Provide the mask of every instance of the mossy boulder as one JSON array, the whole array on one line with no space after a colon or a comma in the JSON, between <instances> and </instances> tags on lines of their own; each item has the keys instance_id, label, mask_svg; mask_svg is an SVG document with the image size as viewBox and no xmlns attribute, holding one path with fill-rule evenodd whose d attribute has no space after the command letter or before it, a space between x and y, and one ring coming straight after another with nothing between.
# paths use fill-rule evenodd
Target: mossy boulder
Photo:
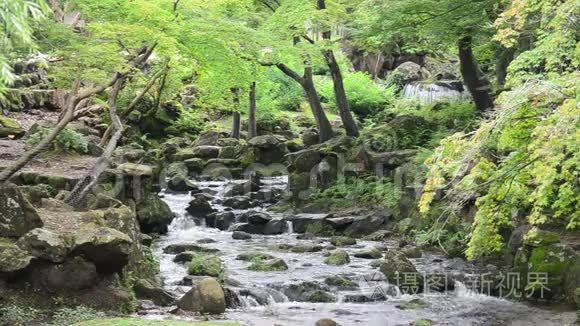
<instances>
[{"instance_id":1,"label":"mossy boulder","mask_svg":"<svg viewBox=\"0 0 580 326\"><path fill-rule=\"evenodd\" d=\"M216 279L212 278L206 278L194 285L190 291L189 291L178 301L177 306L181 309L187 311L191 311L203 314L220 314L225 312L226 306L224 290Z\"/></svg>"},{"instance_id":2,"label":"mossy boulder","mask_svg":"<svg viewBox=\"0 0 580 326\"><path fill-rule=\"evenodd\" d=\"M252 260L252 264L248 268L249 270L256 271L264 272L275 271L284 271L288 269L286 262L282 259L277 258L269 259L265 259L261 257L257 257Z\"/></svg>"},{"instance_id":3,"label":"mossy boulder","mask_svg":"<svg viewBox=\"0 0 580 326\"><path fill-rule=\"evenodd\" d=\"M188 267L188 275L206 276L219 277L223 273L224 269L221 259L217 256L208 254L203 254L199 253L194 255Z\"/></svg>"},{"instance_id":4,"label":"mossy boulder","mask_svg":"<svg viewBox=\"0 0 580 326\"><path fill-rule=\"evenodd\" d=\"M51 262L60 263L64 261L70 250L70 243L65 238L58 234L43 228L37 228L30 231L18 240L17 245L28 252L35 257L44 259Z\"/></svg>"},{"instance_id":5,"label":"mossy boulder","mask_svg":"<svg viewBox=\"0 0 580 326\"><path fill-rule=\"evenodd\" d=\"M13 242L11 240L0 238L0 275L5 274L10 274L18 272L23 270L29 266L33 257L27 252L19 247Z\"/></svg>"},{"instance_id":6,"label":"mossy boulder","mask_svg":"<svg viewBox=\"0 0 580 326\"><path fill-rule=\"evenodd\" d=\"M350 279L346 277L338 276L330 276L326 278L325 278L324 282L326 285L338 288L340 290L351 290L359 288L359 285Z\"/></svg>"},{"instance_id":7,"label":"mossy boulder","mask_svg":"<svg viewBox=\"0 0 580 326\"><path fill-rule=\"evenodd\" d=\"M0 237L19 237L25 234L31 230L43 226L43 222L35 209L21 192L15 185L2 185L0 188Z\"/></svg>"},{"instance_id":8,"label":"mossy boulder","mask_svg":"<svg viewBox=\"0 0 580 326\"><path fill-rule=\"evenodd\" d=\"M327 286L324 286L316 282L301 282L303 283L291 284L287 286L283 289L284 294L292 301L303 302L332 302L337 301L332 295L328 293L329 289Z\"/></svg>"},{"instance_id":9,"label":"mossy boulder","mask_svg":"<svg viewBox=\"0 0 580 326\"><path fill-rule=\"evenodd\" d=\"M368 249L359 251L353 254L353 256L357 258L370 259L378 259L382 257L382 251L376 248L371 248L373 249Z\"/></svg>"},{"instance_id":10,"label":"mossy boulder","mask_svg":"<svg viewBox=\"0 0 580 326\"><path fill-rule=\"evenodd\" d=\"M330 254L324 261L326 264L331 265L344 265L350 263L350 258L347 252L343 250L333 250L335 251L330 252Z\"/></svg>"},{"instance_id":11,"label":"mossy boulder","mask_svg":"<svg viewBox=\"0 0 580 326\"><path fill-rule=\"evenodd\" d=\"M80 255L93 262L101 273L113 273L121 271L128 262L132 243L132 239L126 234L114 229L106 227L96 227L93 225L86 225L77 232L74 242L73 253Z\"/></svg>"},{"instance_id":12,"label":"mossy boulder","mask_svg":"<svg viewBox=\"0 0 580 326\"><path fill-rule=\"evenodd\" d=\"M15 138L19 138L25 135L26 131L20 127L19 123L15 120L7 117L0 114L0 138L10 137Z\"/></svg>"},{"instance_id":13,"label":"mossy boulder","mask_svg":"<svg viewBox=\"0 0 580 326\"><path fill-rule=\"evenodd\" d=\"M254 149L255 149L256 158L256 162L264 164L282 163L284 158L288 151L285 144L279 141L275 136L271 135L264 135L262 136L258 136L253 138L248 141L248 145Z\"/></svg>"},{"instance_id":14,"label":"mossy boulder","mask_svg":"<svg viewBox=\"0 0 580 326\"><path fill-rule=\"evenodd\" d=\"M392 251L386 251L384 260L380 266L380 270L385 276L390 284L394 284L398 286L406 292L415 292L422 291L423 285L423 278L411 261L400 252ZM416 277L411 277L412 281L408 282L403 282L403 275L410 275Z\"/></svg>"},{"instance_id":15,"label":"mossy boulder","mask_svg":"<svg viewBox=\"0 0 580 326\"><path fill-rule=\"evenodd\" d=\"M538 280L527 278L526 289L530 297L539 298L561 298L566 295L565 283L567 277L576 277L573 275L567 275L569 269L580 264L577 255L570 249L564 246L552 244L548 246L538 247L533 248L527 261L527 275L538 275L539 278L547 277L543 280ZM541 289L545 286L550 290ZM574 292L575 288L569 291ZM580 270L576 267L576 272Z\"/></svg>"},{"instance_id":16,"label":"mossy boulder","mask_svg":"<svg viewBox=\"0 0 580 326\"><path fill-rule=\"evenodd\" d=\"M165 234L168 230L168 225L172 222L174 215L169 206L160 198L155 194L149 193L146 198L136 205L136 210L137 218L139 222L140 228L143 233L154 233Z\"/></svg>"},{"instance_id":17,"label":"mossy boulder","mask_svg":"<svg viewBox=\"0 0 580 326\"><path fill-rule=\"evenodd\" d=\"M138 279L133 287L133 289L137 298L140 299L150 300L157 305L162 306L167 306L172 304L176 301L172 294L160 287L155 285L148 280L144 279Z\"/></svg>"},{"instance_id":18,"label":"mossy boulder","mask_svg":"<svg viewBox=\"0 0 580 326\"><path fill-rule=\"evenodd\" d=\"M247 261L251 261L256 259L267 260L271 259L275 259L275 257L271 255L263 253L255 252L246 252L248 253L243 253L238 255L236 258L238 260Z\"/></svg>"},{"instance_id":19,"label":"mossy boulder","mask_svg":"<svg viewBox=\"0 0 580 326\"><path fill-rule=\"evenodd\" d=\"M290 153L285 156L287 161L289 165L288 169L291 171L302 172L310 172L322 159L322 155L318 149L312 148L308 148L303 150L292 153Z\"/></svg>"},{"instance_id":20,"label":"mossy boulder","mask_svg":"<svg viewBox=\"0 0 580 326\"><path fill-rule=\"evenodd\" d=\"M355 239L349 237L343 236L333 236L332 238L331 236L330 243L333 245L338 247L345 246L355 245L357 243Z\"/></svg>"},{"instance_id":21,"label":"mossy boulder","mask_svg":"<svg viewBox=\"0 0 580 326\"><path fill-rule=\"evenodd\" d=\"M90 288L96 285L99 279L95 264L77 256L72 258L61 264L52 265L54 264L42 266L37 272L38 278L42 287L50 292L59 292L76 291Z\"/></svg>"},{"instance_id":22,"label":"mossy boulder","mask_svg":"<svg viewBox=\"0 0 580 326\"><path fill-rule=\"evenodd\" d=\"M525 245L535 247L547 246L553 244L560 243L560 237L558 233L553 232L539 229L538 227L533 227L524 235L523 242Z\"/></svg>"}]
</instances>

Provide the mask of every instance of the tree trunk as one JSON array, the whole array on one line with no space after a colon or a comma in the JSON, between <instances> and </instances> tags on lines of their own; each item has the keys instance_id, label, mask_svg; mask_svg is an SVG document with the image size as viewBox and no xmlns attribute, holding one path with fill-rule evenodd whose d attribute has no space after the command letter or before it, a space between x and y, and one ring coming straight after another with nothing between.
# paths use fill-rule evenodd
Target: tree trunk
<instances>
[{"instance_id":1,"label":"tree trunk","mask_svg":"<svg viewBox=\"0 0 580 326\"><path fill-rule=\"evenodd\" d=\"M239 95L239 90L235 89L232 90L233 95L234 109L233 113L232 126L231 137L237 139L241 138L240 137L240 133L241 117L239 109L240 104Z\"/></svg>"},{"instance_id":2,"label":"tree trunk","mask_svg":"<svg viewBox=\"0 0 580 326\"><path fill-rule=\"evenodd\" d=\"M464 82L472 96L474 102L479 112L481 113L493 107L493 100L490 91L490 85L486 78L482 75L472 51L472 40L471 36L464 36L458 40L458 49L459 53L460 69Z\"/></svg>"},{"instance_id":3,"label":"tree trunk","mask_svg":"<svg viewBox=\"0 0 580 326\"><path fill-rule=\"evenodd\" d=\"M505 85L505 81L507 76L507 69L509 65L512 61L514 57L515 52L515 48L506 48L500 45L497 45L496 52L496 58L497 58L495 66L496 70L497 82L498 87L501 88Z\"/></svg>"},{"instance_id":4,"label":"tree trunk","mask_svg":"<svg viewBox=\"0 0 580 326\"><path fill-rule=\"evenodd\" d=\"M316 121L319 134L319 141L322 142L326 141L332 138L334 135L331 125L324 111L319 97L313 81L312 74L312 68L308 66L305 70L302 86L305 92L310 106Z\"/></svg>"},{"instance_id":5,"label":"tree trunk","mask_svg":"<svg viewBox=\"0 0 580 326\"><path fill-rule=\"evenodd\" d=\"M118 95L123 86L124 78L118 80L114 85L108 101L110 117L115 131L107 145L103 153L96 162L91 169L75 186L71 192L67 197L65 201L68 204L78 209L84 201L85 198L97 183L100 176L110 165L110 159L117 145L123 134L123 126L117 112L117 101Z\"/></svg>"},{"instance_id":6,"label":"tree trunk","mask_svg":"<svg viewBox=\"0 0 580 326\"><path fill-rule=\"evenodd\" d=\"M250 87L249 96L249 100L248 123L248 139L254 138L258 135L257 132L256 109L256 82L252 82Z\"/></svg>"}]
</instances>

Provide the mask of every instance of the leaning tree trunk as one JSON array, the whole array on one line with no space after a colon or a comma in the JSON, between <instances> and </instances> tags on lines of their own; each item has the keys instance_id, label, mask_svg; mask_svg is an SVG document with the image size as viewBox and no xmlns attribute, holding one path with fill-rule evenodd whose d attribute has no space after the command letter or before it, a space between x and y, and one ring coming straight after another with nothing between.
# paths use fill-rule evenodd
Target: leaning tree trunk
<instances>
[{"instance_id":1,"label":"leaning tree trunk","mask_svg":"<svg viewBox=\"0 0 580 326\"><path fill-rule=\"evenodd\" d=\"M80 103L92 96L105 90L115 84L123 75L117 72L107 85L105 85L90 89L80 93L78 91L80 81L74 81L73 90L66 103L64 114L62 114L57 124L46 137L39 142L35 147L25 153L15 162L11 165L5 168L0 174L0 183L5 183L17 172L43 151L57 138L60 133L75 117L75 110Z\"/></svg>"},{"instance_id":2,"label":"leaning tree trunk","mask_svg":"<svg viewBox=\"0 0 580 326\"><path fill-rule=\"evenodd\" d=\"M123 126L117 112L117 101L118 95L123 85L124 79L119 79L113 87L108 102L110 118L115 130L103 153L91 169L75 186L71 192L67 197L65 201L68 204L76 208L79 208L87 195L97 183L100 176L110 165L110 159L117 145L123 134Z\"/></svg>"},{"instance_id":3,"label":"leaning tree trunk","mask_svg":"<svg viewBox=\"0 0 580 326\"><path fill-rule=\"evenodd\" d=\"M312 68L310 67L305 68L305 73L302 86L306 94L310 106L316 121L319 133L319 141L322 142L326 141L332 138L334 135L331 125L324 111L319 97L313 81L312 74Z\"/></svg>"},{"instance_id":4,"label":"leaning tree trunk","mask_svg":"<svg viewBox=\"0 0 580 326\"><path fill-rule=\"evenodd\" d=\"M279 63L275 65L284 73L299 83L302 87L306 95L310 107L316 122L319 133L319 141L323 142L333 137L334 135L332 128L323 108L312 78L312 67L307 65L304 69L304 75L300 76L291 69L282 63Z\"/></svg>"},{"instance_id":5,"label":"leaning tree trunk","mask_svg":"<svg viewBox=\"0 0 580 326\"><path fill-rule=\"evenodd\" d=\"M252 82L250 86L249 96L249 100L248 123L248 140L257 136L257 132L256 109L256 82Z\"/></svg>"},{"instance_id":6,"label":"leaning tree trunk","mask_svg":"<svg viewBox=\"0 0 580 326\"><path fill-rule=\"evenodd\" d=\"M322 51L327 64L331 73L333 81L333 85L336 102L342 122L348 136L357 137L359 136L359 131L355 121L351 113L344 86L342 74L333 52L330 48ZM323 31L322 36L324 40L331 41L331 33L328 29L327 31ZM318 10L322 10L326 9L325 0L317 0Z\"/></svg>"},{"instance_id":7,"label":"leaning tree trunk","mask_svg":"<svg viewBox=\"0 0 580 326\"><path fill-rule=\"evenodd\" d=\"M481 113L494 106L493 101L490 91L490 85L486 78L483 75L479 68L476 60L473 54L472 47L472 40L471 36L464 36L458 40L458 46L460 65L460 69L464 82L472 96L474 102L479 112Z\"/></svg>"}]
</instances>

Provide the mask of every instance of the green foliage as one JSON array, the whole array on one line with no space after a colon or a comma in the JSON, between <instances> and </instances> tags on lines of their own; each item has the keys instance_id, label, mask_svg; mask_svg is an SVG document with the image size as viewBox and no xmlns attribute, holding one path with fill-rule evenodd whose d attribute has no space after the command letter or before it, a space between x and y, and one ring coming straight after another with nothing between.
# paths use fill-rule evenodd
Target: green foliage
<instances>
[{"instance_id":1,"label":"green foliage","mask_svg":"<svg viewBox=\"0 0 580 326\"><path fill-rule=\"evenodd\" d=\"M257 105L259 109L258 111L273 111L277 110L288 111L300 111L300 106L305 100L304 93L299 84L279 71L272 69L267 69L262 77L257 84Z\"/></svg>"},{"instance_id":2,"label":"green foliage","mask_svg":"<svg viewBox=\"0 0 580 326\"><path fill-rule=\"evenodd\" d=\"M55 312L52 317L52 324L56 326L57 325L70 325L89 320L93 319L97 316L97 312L90 308L82 306L78 306L73 308L62 308Z\"/></svg>"},{"instance_id":3,"label":"green foliage","mask_svg":"<svg viewBox=\"0 0 580 326\"><path fill-rule=\"evenodd\" d=\"M199 110L191 109L181 109L178 120L171 126L175 128L175 134L179 134L188 133L193 135L197 135L204 129L205 123L203 116L200 114Z\"/></svg>"},{"instance_id":4,"label":"green foliage","mask_svg":"<svg viewBox=\"0 0 580 326\"><path fill-rule=\"evenodd\" d=\"M40 316L40 312L32 307L23 307L19 305L9 305L0 307L0 324L5 325L24 325L32 323L36 319Z\"/></svg>"},{"instance_id":5,"label":"green foliage","mask_svg":"<svg viewBox=\"0 0 580 326\"><path fill-rule=\"evenodd\" d=\"M354 201L360 204L373 205L379 205L393 209L397 209L401 194L400 189L390 180L386 178L367 177L365 178L347 178L333 186L316 194L314 198L319 200L330 201L337 205L350 206Z\"/></svg>"},{"instance_id":6,"label":"green foliage","mask_svg":"<svg viewBox=\"0 0 580 326\"><path fill-rule=\"evenodd\" d=\"M393 102L395 97L395 87L384 88L376 84L366 73L360 72L353 73L345 73L343 82L351 111L363 118L373 114L382 110ZM320 79L318 89L321 97L330 107L336 110L336 102L332 80L328 79Z\"/></svg>"},{"instance_id":7,"label":"green foliage","mask_svg":"<svg viewBox=\"0 0 580 326\"><path fill-rule=\"evenodd\" d=\"M8 61L14 55L17 48L23 48L27 50L35 47L32 24L36 21L43 19L48 11L48 8L44 0L2 0L0 3L0 100L3 96L5 87L12 84L15 79L12 69Z\"/></svg>"},{"instance_id":8,"label":"green foliage","mask_svg":"<svg viewBox=\"0 0 580 326\"><path fill-rule=\"evenodd\" d=\"M248 269L254 271L266 272L273 271L282 271L287 270L287 266L286 266L279 264L268 264L268 259L263 259L265 258L259 256L252 259L252 262Z\"/></svg>"},{"instance_id":9,"label":"green foliage","mask_svg":"<svg viewBox=\"0 0 580 326\"><path fill-rule=\"evenodd\" d=\"M74 152L83 154L88 152L88 142L82 134L73 129L68 128L64 128L57 137L51 144L51 150L55 152ZM41 127L27 138L27 144L33 146L37 145L41 141L49 134L52 129L53 128Z\"/></svg>"}]
</instances>

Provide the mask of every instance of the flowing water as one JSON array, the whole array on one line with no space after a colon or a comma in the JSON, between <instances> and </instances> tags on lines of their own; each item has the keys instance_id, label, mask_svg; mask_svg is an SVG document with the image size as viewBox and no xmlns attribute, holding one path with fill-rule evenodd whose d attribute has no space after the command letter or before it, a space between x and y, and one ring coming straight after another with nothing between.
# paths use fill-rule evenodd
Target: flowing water
<instances>
[{"instance_id":1,"label":"flowing water","mask_svg":"<svg viewBox=\"0 0 580 326\"><path fill-rule=\"evenodd\" d=\"M164 193L164 198L176 215L167 235L161 237L154 245L154 252L160 262L160 275L166 288L179 297L192 287L179 285L187 273L185 265L173 262L174 255L164 254L162 249L171 244L191 243L204 239L213 239L214 243L204 243L203 246L217 248L226 268L226 286L238 294L241 303L240 307L227 310L224 319L235 320L251 325L314 325L320 318L330 318L343 325L363 325L368 326L409 325L419 319L431 319L439 325L570 325L575 321L575 312L546 310L515 302L474 293L457 281L454 291L441 294L402 295L389 286L380 272L369 265L371 260L353 257L352 253L362 249L384 246L385 242L360 241L355 245L343 248L351 254L351 263L343 266L325 265L323 252L305 253L294 253L278 249L279 244L300 244L311 243L326 245L328 239L321 238L302 240L290 231L279 236L253 235L251 240L233 240L231 232L205 227L203 222L196 221L185 212L192 195ZM334 291L335 303L291 302L282 290L289 285L309 281L323 283L327 276L343 275L358 283L359 289ZM421 272L461 273L465 274L476 271L470 264L458 259L450 260L433 253L424 253L422 258L412 260ZM246 269L250 263L235 259L238 254L249 252L267 253L284 260L289 266L288 271L274 272L257 272ZM225 210L220 204L226 182L199 182L199 187L214 196L214 209ZM379 291L384 301L361 303L346 302L346 298L363 294L371 298L375 297ZM419 309L404 310L396 307L418 297L427 304ZM286 177L278 177L264 180L271 187L286 188ZM387 247L397 247L397 241L386 242ZM275 218L284 218L279 214L269 213ZM234 210L237 215L244 210Z\"/></svg>"},{"instance_id":2,"label":"flowing water","mask_svg":"<svg viewBox=\"0 0 580 326\"><path fill-rule=\"evenodd\" d=\"M404 86L402 93L404 97L416 99L422 103L429 104L440 101L457 101L470 99L470 95L468 91L464 89L463 85L455 81L438 81L433 83L425 82L413 82Z\"/></svg>"}]
</instances>

